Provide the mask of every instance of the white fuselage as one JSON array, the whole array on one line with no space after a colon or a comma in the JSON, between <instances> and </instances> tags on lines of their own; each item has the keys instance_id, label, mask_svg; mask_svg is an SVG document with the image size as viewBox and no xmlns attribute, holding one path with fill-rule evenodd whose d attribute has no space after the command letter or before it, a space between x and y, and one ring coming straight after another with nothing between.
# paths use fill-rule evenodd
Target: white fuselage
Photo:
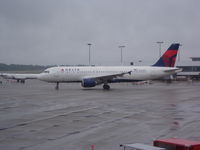
<instances>
[{"instance_id":1,"label":"white fuselage","mask_svg":"<svg viewBox=\"0 0 200 150\"><path fill-rule=\"evenodd\" d=\"M130 74L125 74L122 76L115 77L116 81L123 82L128 82L145 80L149 80L161 78L179 72L178 68L168 67L162 67L142 66L92 66L82 67L76 66L78 67L72 66L74 67L59 66L61 67L54 67L46 69L44 72L38 75L38 79L48 82L81 82L83 79L88 78L93 78L101 76L107 76L115 74L130 72Z\"/></svg>"}]
</instances>

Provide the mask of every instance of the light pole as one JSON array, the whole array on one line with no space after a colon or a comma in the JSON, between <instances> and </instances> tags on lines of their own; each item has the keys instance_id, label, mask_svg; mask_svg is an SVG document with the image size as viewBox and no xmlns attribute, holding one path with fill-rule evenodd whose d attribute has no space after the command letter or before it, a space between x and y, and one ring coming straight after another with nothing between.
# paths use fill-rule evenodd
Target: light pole
<instances>
[{"instance_id":1,"label":"light pole","mask_svg":"<svg viewBox=\"0 0 200 150\"><path fill-rule=\"evenodd\" d=\"M124 46L120 45L122 46L117 46L120 48L121 52L121 65L123 65L123 56L122 49L126 47Z\"/></svg>"},{"instance_id":2,"label":"light pole","mask_svg":"<svg viewBox=\"0 0 200 150\"><path fill-rule=\"evenodd\" d=\"M178 54L178 60L180 63L180 47L179 49ZM180 46L181 48L182 44L179 44L179 48Z\"/></svg>"},{"instance_id":3,"label":"light pole","mask_svg":"<svg viewBox=\"0 0 200 150\"><path fill-rule=\"evenodd\" d=\"M87 44L89 47L89 66L91 65L90 61L91 63L91 56L90 52L91 46L93 44L89 43Z\"/></svg>"},{"instance_id":4,"label":"light pole","mask_svg":"<svg viewBox=\"0 0 200 150\"><path fill-rule=\"evenodd\" d=\"M159 59L161 56L161 44L165 43L162 41L157 41L159 42L155 42L159 45Z\"/></svg>"}]
</instances>

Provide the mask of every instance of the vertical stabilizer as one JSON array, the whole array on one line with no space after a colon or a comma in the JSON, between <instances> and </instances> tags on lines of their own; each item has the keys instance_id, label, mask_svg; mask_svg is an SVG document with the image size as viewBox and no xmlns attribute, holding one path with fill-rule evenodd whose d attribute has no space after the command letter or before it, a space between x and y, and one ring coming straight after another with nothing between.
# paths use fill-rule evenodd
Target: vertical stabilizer
<instances>
[{"instance_id":1,"label":"vertical stabilizer","mask_svg":"<svg viewBox=\"0 0 200 150\"><path fill-rule=\"evenodd\" d=\"M176 60L176 58L179 47L180 44L178 43L173 43L168 49L153 66L166 67L174 67Z\"/></svg>"}]
</instances>

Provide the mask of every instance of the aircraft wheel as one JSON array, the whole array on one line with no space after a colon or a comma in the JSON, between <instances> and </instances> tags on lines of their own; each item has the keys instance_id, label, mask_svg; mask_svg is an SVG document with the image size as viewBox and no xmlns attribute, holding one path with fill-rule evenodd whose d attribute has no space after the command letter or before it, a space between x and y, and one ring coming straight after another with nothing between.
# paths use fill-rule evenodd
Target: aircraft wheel
<instances>
[{"instance_id":1,"label":"aircraft wheel","mask_svg":"<svg viewBox=\"0 0 200 150\"><path fill-rule=\"evenodd\" d=\"M25 80L23 80L19 81L23 84L25 83Z\"/></svg>"},{"instance_id":2,"label":"aircraft wheel","mask_svg":"<svg viewBox=\"0 0 200 150\"><path fill-rule=\"evenodd\" d=\"M110 86L106 84L104 84L103 87L104 90L109 90L110 88Z\"/></svg>"}]
</instances>

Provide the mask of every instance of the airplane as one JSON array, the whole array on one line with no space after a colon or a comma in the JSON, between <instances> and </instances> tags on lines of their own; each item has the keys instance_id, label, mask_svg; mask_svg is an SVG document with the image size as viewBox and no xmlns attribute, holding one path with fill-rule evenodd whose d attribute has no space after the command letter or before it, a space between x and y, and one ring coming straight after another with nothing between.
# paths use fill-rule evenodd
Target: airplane
<instances>
[{"instance_id":1,"label":"airplane","mask_svg":"<svg viewBox=\"0 0 200 150\"><path fill-rule=\"evenodd\" d=\"M134 82L148 80L152 80L161 78L175 74L182 71L180 68L178 68L174 67L178 50L180 44L178 43L173 43L154 65L150 66L69 66L60 66L48 68L41 73L39 74L35 74L31 75L25 74L24 75L24 80L29 78L30 77L36 78L42 81L44 81L52 83L56 83L56 85L55 89L58 90L59 88L59 83L64 83L77 82L81 83L82 87L86 88L90 88L103 84L103 89L108 90L110 89L110 83L123 82ZM19 79L14 75L16 74L12 74L15 79Z\"/></svg>"},{"instance_id":2,"label":"airplane","mask_svg":"<svg viewBox=\"0 0 200 150\"><path fill-rule=\"evenodd\" d=\"M1 73L0 76L4 78L5 79L9 79L16 80L16 81L21 83L25 83L25 80L28 79L37 79L38 78L38 74L17 74L5 73Z\"/></svg>"},{"instance_id":3,"label":"airplane","mask_svg":"<svg viewBox=\"0 0 200 150\"><path fill-rule=\"evenodd\" d=\"M63 66L57 67L52 67L47 69L38 76L38 79L44 81L53 83L57 83L55 89L59 89L59 83L66 82L80 82L82 86L82 87L87 88L95 87L95 86L103 84L103 89L108 90L110 89L109 83L124 82L133 82L138 81L158 79L167 76L175 74L182 71L181 70L181 69L174 67L178 50L180 44L178 43L173 43L163 55L154 65L150 66L87 66L81 67L75 66L67 67Z\"/></svg>"}]
</instances>

